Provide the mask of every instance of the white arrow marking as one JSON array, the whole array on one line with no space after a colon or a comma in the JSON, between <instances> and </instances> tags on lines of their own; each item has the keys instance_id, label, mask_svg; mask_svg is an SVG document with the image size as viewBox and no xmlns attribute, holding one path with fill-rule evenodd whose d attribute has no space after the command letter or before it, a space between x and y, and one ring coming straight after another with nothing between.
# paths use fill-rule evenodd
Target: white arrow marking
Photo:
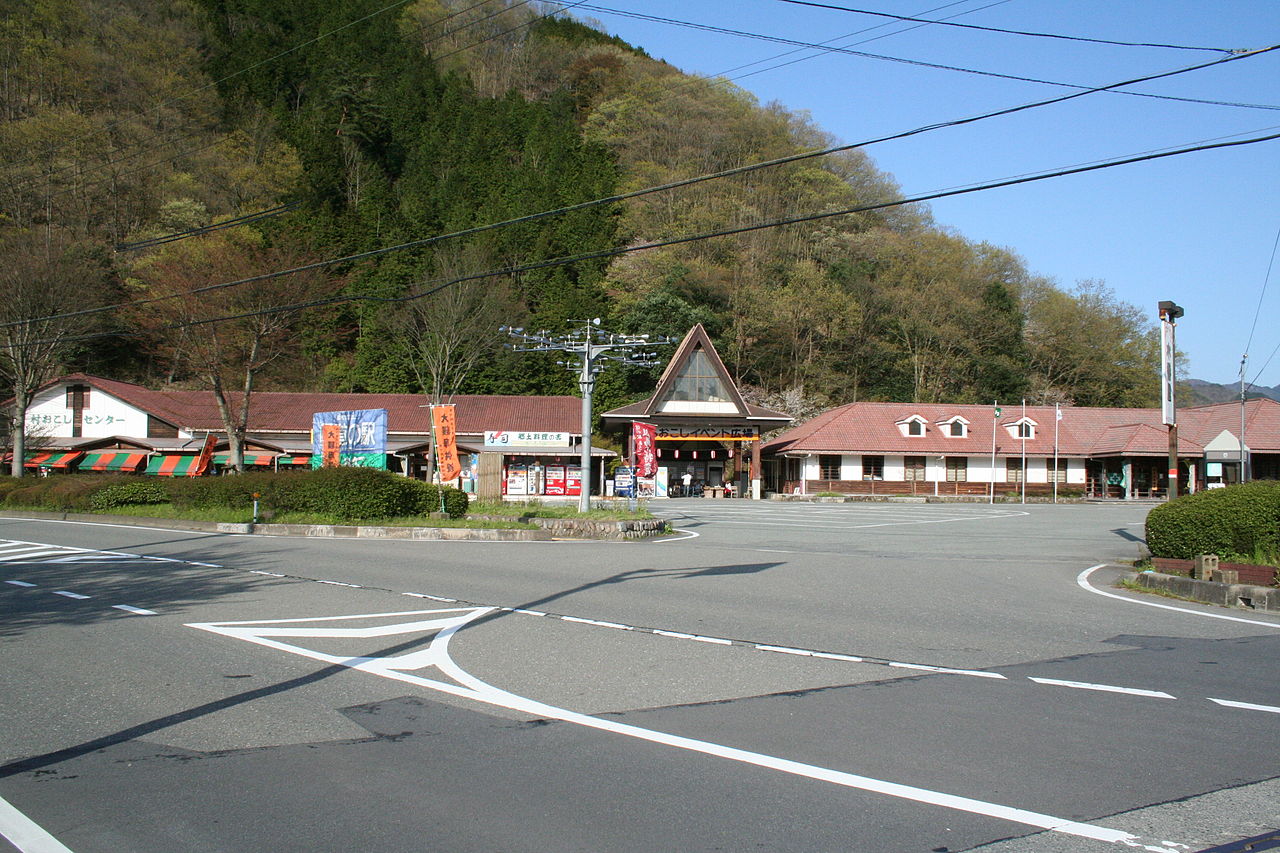
<instances>
[{"instance_id":1,"label":"white arrow marking","mask_svg":"<svg viewBox=\"0 0 1280 853\"><path fill-rule=\"evenodd\" d=\"M512 694L481 681L456 665L447 653L451 636L470 622L496 610L492 606L443 610L227 623L190 623L192 627L457 696L475 701L663 745L855 789L1000 819L1069 835L1118 844L1155 853L1177 853L1171 846L1145 844L1140 838L1129 833L1008 806L839 771L582 714ZM332 655L288 644L272 637L379 637L437 629L438 633L425 650L387 658ZM301 625L344 620L361 620L394 616L429 616L402 623L368 628L308 628ZM457 684L416 676L408 671L433 665Z\"/></svg>"}]
</instances>

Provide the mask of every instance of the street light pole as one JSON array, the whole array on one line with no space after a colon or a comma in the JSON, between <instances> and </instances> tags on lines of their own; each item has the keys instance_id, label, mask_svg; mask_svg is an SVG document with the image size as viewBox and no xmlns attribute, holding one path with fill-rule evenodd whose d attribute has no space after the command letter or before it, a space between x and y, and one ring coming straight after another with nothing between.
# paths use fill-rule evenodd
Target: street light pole
<instances>
[{"instance_id":1,"label":"street light pole","mask_svg":"<svg viewBox=\"0 0 1280 853\"><path fill-rule=\"evenodd\" d=\"M1184 315L1184 310L1172 301L1159 301L1158 308L1161 324L1161 341L1162 369L1161 374L1162 420L1169 428L1168 447L1168 500L1176 499L1178 490L1178 451L1175 394L1176 378L1176 353L1175 336L1176 320Z\"/></svg>"},{"instance_id":2,"label":"street light pole","mask_svg":"<svg viewBox=\"0 0 1280 853\"><path fill-rule=\"evenodd\" d=\"M540 352L559 351L579 354L579 362L565 361L557 363L577 372L582 401L580 457L581 477L579 511L584 513L590 511L592 402L595 382L604 361L611 360L630 365L649 366L656 364L656 352L635 352L642 347L671 344L674 340L663 337L651 339L649 335L626 335L607 333L600 329L601 318L577 321L582 324L582 330L554 336L548 329L530 333L522 328L500 327L518 342L507 346L518 352Z\"/></svg>"}]
</instances>

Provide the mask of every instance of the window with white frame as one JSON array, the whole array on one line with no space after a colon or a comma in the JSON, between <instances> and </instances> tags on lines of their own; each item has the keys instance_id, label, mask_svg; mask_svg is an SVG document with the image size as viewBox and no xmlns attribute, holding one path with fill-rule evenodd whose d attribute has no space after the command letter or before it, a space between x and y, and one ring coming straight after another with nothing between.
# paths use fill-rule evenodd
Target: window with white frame
<instances>
[{"instance_id":1,"label":"window with white frame","mask_svg":"<svg viewBox=\"0 0 1280 853\"><path fill-rule=\"evenodd\" d=\"M910 437L920 437L925 435L926 431L926 423L925 419L918 415L914 415L907 419L898 422L899 427L904 435Z\"/></svg>"},{"instance_id":2,"label":"window with white frame","mask_svg":"<svg viewBox=\"0 0 1280 853\"><path fill-rule=\"evenodd\" d=\"M946 435L950 437L962 438L967 436L967 426L963 420L952 420L947 424Z\"/></svg>"},{"instance_id":3,"label":"window with white frame","mask_svg":"<svg viewBox=\"0 0 1280 853\"><path fill-rule=\"evenodd\" d=\"M1018 420L1010 429L1010 434L1017 439L1035 439L1035 433L1036 423L1029 419Z\"/></svg>"}]
</instances>

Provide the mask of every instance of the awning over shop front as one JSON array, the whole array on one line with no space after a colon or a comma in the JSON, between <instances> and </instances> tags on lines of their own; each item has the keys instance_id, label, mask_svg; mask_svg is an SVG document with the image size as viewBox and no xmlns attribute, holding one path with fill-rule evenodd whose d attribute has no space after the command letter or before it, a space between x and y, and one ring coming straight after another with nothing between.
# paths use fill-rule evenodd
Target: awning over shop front
<instances>
[{"instance_id":1,"label":"awning over shop front","mask_svg":"<svg viewBox=\"0 0 1280 853\"><path fill-rule=\"evenodd\" d=\"M24 467L31 468L54 468L67 469L70 465L81 457L81 452L77 451L66 452L62 451L27 453Z\"/></svg>"},{"instance_id":2,"label":"awning over shop front","mask_svg":"<svg viewBox=\"0 0 1280 853\"><path fill-rule=\"evenodd\" d=\"M246 466L270 466L274 463L275 453L249 452L243 452L243 464ZM230 464L230 452L223 452L214 454L213 461L216 465L226 466Z\"/></svg>"},{"instance_id":3,"label":"awning over shop front","mask_svg":"<svg viewBox=\"0 0 1280 853\"><path fill-rule=\"evenodd\" d=\"M86 453L84 458L78 465L79 471L136 471L143 465L147 454L137 452L119 451L96 451Z\"/></svg>"},{"instance_id":4,"label":"awning over shop front","mask_svg":"<svg viewBox=\"0 0 1280 853\"><path fill-rule=\"evenodd\" d=\"M189 476L196 466L199 458L196 454L182 454L178 455L171 455L155 456L150 459L146 473L152 475L177 477L182 476Z\"/></svg>"},{"instance_id":5,"label":"awning over shop front","mask_svg":"<svg viewBox=\"0 0 1280 853\"><path fill-rule=\"evenodd\" d=\"M279 457L277 465L281 466L300 466L309 467L311 463L312 455L308 453L303 454L289 454Z\"/></svg>"}]
</instances>

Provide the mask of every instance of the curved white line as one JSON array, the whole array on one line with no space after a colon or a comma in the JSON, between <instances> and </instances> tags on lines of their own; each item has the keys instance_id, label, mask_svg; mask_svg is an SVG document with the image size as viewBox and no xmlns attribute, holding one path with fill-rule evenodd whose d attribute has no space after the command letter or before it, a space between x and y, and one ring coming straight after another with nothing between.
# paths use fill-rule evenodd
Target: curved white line
<instances>
[{"instance_id":1,"label":"curved white line","mask_svg":"<svg viewBox=\"0 0 1280 853\"><path fill-rule=\"evenodd\" d=\"M701 535L695 531L682 530L677 528L674 532L686 534L685 535L673 538L651 540L653 544L658 544L662 543L684 541L693 538L697 538Z\"/></svg>"},{"instance_id":2,"label":"curved white line","mask_svg":"<svg viewBox=\"0 0 1280 853\"><path fill-rule=\"evenodd\" d=\"M95 526L168 533L187 533L199 536L217 536L219 533L183 528L162 528L139 525L99 522L91 522L75 520L35 518L17 516L0 516L0 519L56 524L64 524L88 526Z\"/></svg>"},{"instance_id":3,"label":"curved white line","mask_svg":"<svg viewBox=\"0 0 1280 853\"><path fill-rule=\"evenodd\" d=\"M1181 607L1136 599L1104 591L1093 587L1088 581L1090 574L1110 564L1102 563L1091 567L1081 572L1077 577L1077 584L1082 588L1092 593L1130 603L1178 612L1191 615L1280 629L1280 624L1222 614L1208 613Z\"/></svg>"},{"instance_id":4,"label":"curved white line","mask_svg":"<svg viewBox=\"0 0 1280 853\"><path fill-rule=\"evenodd\" d=\"M36 823L6 801L0 798L0 835L7 839L20 853L72 853L69 849Z\"/></svg>"}]
</instances>

